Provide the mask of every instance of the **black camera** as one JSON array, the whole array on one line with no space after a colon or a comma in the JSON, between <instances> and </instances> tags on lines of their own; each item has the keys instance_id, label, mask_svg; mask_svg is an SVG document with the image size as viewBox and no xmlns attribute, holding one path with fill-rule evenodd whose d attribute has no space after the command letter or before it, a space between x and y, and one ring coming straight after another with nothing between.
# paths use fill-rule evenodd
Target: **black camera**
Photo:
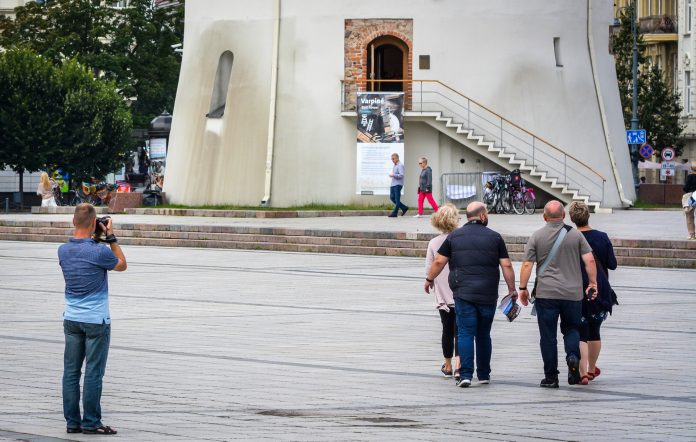
<instances>
[{"instance_id":1,"label":"black camera","mask_svg":"<svg viewBox=\"0 0 696 442\"><path fill-rule=\"evenodd\" d=\"M115 242L110 239L112 238L115 240L115 238L113 235L107 235L106 231L108 223L111 218L108 215L103 217L97 217L95 226L94 239L97 242Z\"/></svg>"}]
</instances>

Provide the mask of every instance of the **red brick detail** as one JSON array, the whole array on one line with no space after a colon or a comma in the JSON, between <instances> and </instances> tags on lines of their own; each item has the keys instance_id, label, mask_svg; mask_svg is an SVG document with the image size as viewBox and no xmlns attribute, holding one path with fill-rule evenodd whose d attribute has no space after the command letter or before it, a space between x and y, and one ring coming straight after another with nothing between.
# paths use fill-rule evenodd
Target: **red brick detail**
<instances>
[{"instance_id":1,"label":"red brick detail","mask_svg":"<svg viewBox=\"0 0 696 442\"><path fill-rule=\"evenodd\" d=\"M404 74L406 80L412 80L413 38L413 19L345 19L344 44L344 109L355 109L355 92L367 90L368 71L367 66L368 44L379 37L391 36L401 41L408 48L406 68ZM405 105L406 109L410 109L412 84L408 81L406 88L406 96Z\"/></svg>"}]
</instances>

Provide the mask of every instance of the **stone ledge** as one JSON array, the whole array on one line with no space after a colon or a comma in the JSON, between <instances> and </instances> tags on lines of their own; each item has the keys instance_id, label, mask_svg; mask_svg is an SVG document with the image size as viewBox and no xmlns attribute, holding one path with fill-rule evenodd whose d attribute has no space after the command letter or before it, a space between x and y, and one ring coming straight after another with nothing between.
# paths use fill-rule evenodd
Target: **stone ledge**
<instances>
[{"instance_id":1,"label":"stone ledge","mask_svg":"<svg viewBox=\"0 0 696 442\"><path fill-rule=\"evenodd\" d=\"M51 207L31 206L31 214L73 214L75 210L75 206L63 206ZM102 207L100 206L95 208L97 214L105 214L109 213L107 207Z\"/></svg>"}]
</instances>

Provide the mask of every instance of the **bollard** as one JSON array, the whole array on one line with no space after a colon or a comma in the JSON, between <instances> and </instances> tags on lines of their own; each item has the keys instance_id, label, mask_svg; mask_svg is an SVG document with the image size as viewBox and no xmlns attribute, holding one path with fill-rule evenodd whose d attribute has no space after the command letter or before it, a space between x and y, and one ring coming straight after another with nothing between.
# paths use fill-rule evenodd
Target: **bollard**
<instances>
[{"instance_id":1,"label":"bollard","mask_svg":"<svg viewBox=\"0 0 696 442\"><path fill-rule=\"evenodd\" d=\"M6 197L5 200L5 213L9 213L9 197Z\"/></svg>"}]
</instances>

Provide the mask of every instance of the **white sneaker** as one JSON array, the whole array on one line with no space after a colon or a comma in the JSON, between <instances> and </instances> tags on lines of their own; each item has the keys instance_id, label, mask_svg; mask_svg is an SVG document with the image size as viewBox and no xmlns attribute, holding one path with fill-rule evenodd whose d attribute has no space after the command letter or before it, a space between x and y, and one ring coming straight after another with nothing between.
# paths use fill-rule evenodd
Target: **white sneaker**
<instances>
[{"instance_id":1,"label":"white sneaker","mask_svg":"<svg viewBox=\"0 0 696 442\"><path fill-rule=\"evenodd\" d=\"M419 218L423 216L419 214L418 214L417 214L412 217L417 218Z\"/></svg>"},{"instance_id":2,"label":"white sneaker","mask_svg":"<svg viewBox=\"0 0 696 442\"><path fill-rule=\"evenodd\" d=\"M460 380L456 385L461 388L468 388L471 384L471 380L469 379L460 379Z\"/></svg>"},{"instance_id":3,"label":"white sneaker","mask_svg":"<svg viewBox=\"0 0 696 442\"><path fill-rule=\"evenodd\" d=\"M486 379L482 380L479 380L478 383L481 384L490 384L490 379Z\"/></svg>"}]
</instances>

